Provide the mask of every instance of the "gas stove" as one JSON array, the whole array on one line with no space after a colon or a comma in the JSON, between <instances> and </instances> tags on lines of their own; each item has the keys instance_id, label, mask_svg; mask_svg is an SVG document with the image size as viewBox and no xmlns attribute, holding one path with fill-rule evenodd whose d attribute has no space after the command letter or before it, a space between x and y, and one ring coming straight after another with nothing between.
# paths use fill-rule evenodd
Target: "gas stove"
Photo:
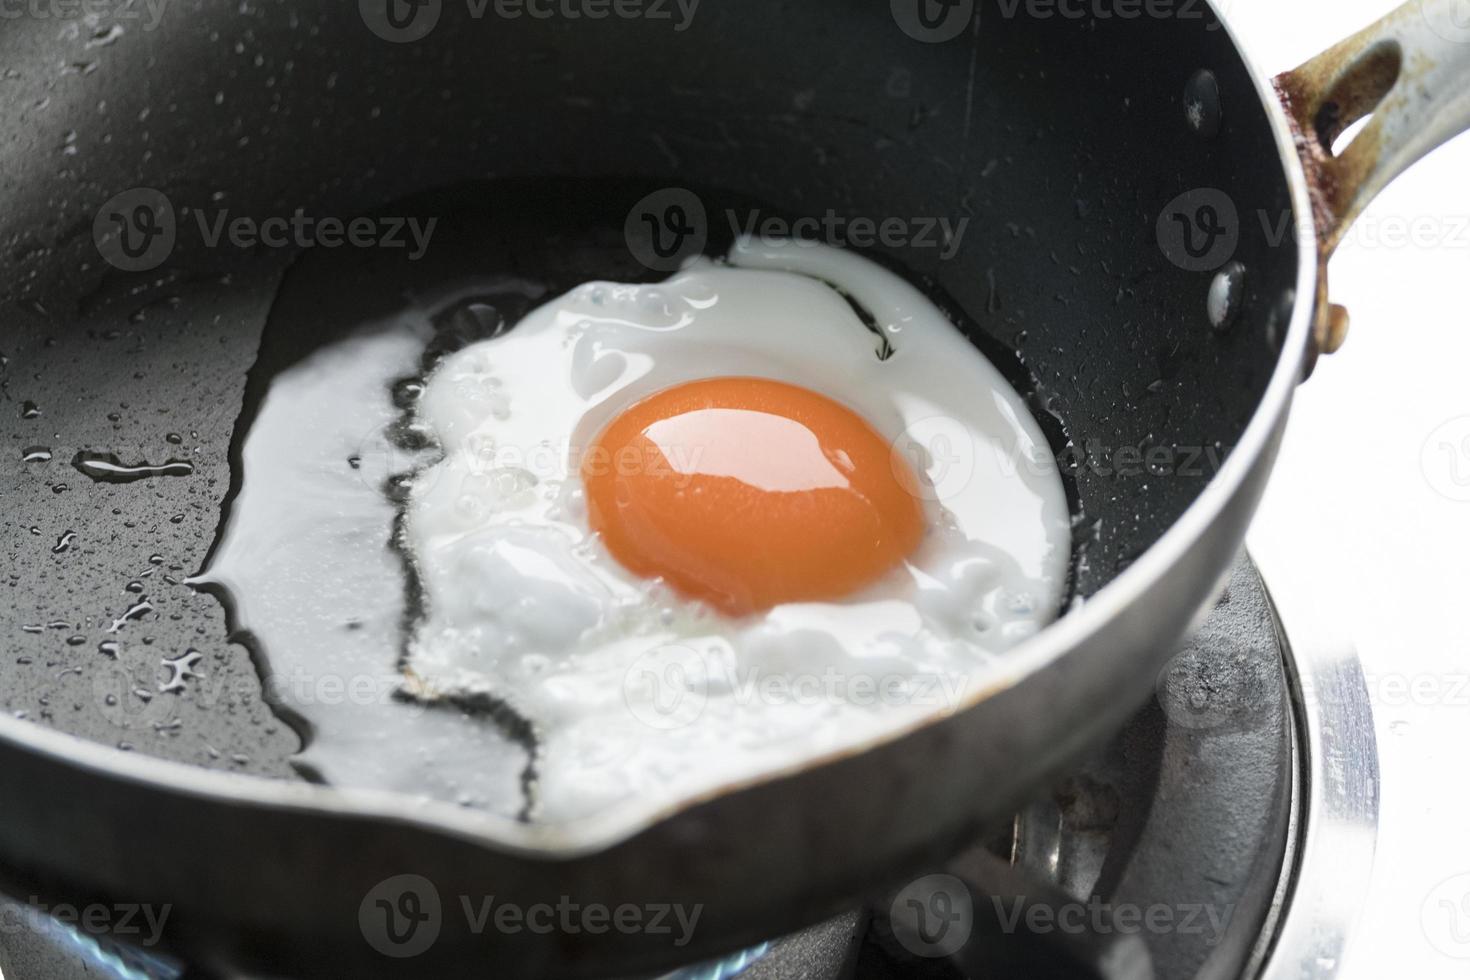
<instances>
[{"instance_id":1,"label":"gas stove","mask_svg":"<svg viewBox=\"0 0 1470 980\"><path fill-rule=\"evenodd\" d=\"M1334 978L1353 921L1368 891L1377 826L1379 768L1365 678L1353 651L1314 640L1269 594L1254 565L1242 556L1212 611L1158 678L1155 696L1116 738L993 835L943 867L935 867L821 926L671 975L678 980L774 980L998 977L1187 980ZM91 933L68 909L45 915L32 903L10 901L0 906L0 966L11 980L62 980L100 976L138 980L197 976L185 964L110 936Z\"/></svg>"}]
</instances>

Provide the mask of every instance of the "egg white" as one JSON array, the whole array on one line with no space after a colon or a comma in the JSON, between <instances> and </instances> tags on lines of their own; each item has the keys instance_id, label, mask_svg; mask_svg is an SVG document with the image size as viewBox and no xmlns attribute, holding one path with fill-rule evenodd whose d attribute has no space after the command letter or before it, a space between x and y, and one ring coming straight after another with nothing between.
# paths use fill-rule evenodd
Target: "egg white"
<instances>
[{"instance_id":1,"label":"egg white","mask_svg":"<svg viewBox=\"0 0 1470 980\"><path fill-rule=\"evenodd\" d=\"M534 726L538 745L532 819L558 823L614 808L661 810L722 785L861 742L925 715L952 709L1000 655L1056 617L1067 574L1070 534L1066 496L1044 436L1019 395L923 294L897 276L854 254L815 244L741 240L723 265L702 260L660 285L588 283L534 311L508 333L448 357L430 379L418 413L443 446L443 460L417 474L402 534L424 590L425 612L409 644L409 688L422 700L482 694L503 701ZM641 398L681 382L734 374L769 378L807 387L852 407L923 471L928 532L918 552L890 577L840 602L783 605L760 615L733 620L622 569L589 530L578 466L581 452L616 414ZM845 295L870 314L882 336L868 329Z\"/></svg>"}]
</instances>

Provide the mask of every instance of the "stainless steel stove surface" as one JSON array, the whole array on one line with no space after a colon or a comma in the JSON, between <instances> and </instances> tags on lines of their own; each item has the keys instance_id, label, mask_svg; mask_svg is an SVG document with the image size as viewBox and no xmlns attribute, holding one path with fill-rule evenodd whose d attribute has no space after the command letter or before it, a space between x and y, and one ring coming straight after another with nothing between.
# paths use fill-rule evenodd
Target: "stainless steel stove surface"
<instances>
[{"instance_id":1,"label":"stainless steel stove surface","mask_svg":"<svg viewBox=\"0 0 1470 980\"><path fill-rule=\"evenodd\" d=\"M1351 651L1322 646L1290 631L1249 559L1241 558L1212 612L1159 678L1155 698L1078 772L1059 774L1054 790L945 867L937 867L821 926L675 975L680 980L839 978L1153 978L1157 980L1326 980L1335 976L1351 923L1366 896L1376 833L1378 772L1365 680ZM70 980L77 977L168 978L196 976L183 963L90 929L76 910L55 909L64 922L23 901L0 906L0 969L15 980Z\"/></svg>"}]
</instances>

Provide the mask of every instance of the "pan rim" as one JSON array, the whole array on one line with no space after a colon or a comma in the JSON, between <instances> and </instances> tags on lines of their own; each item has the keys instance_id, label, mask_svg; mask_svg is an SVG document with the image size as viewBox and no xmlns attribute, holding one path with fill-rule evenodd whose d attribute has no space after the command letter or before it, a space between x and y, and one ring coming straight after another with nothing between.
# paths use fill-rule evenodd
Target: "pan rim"
<instances>
[{"instance_id":1,"label":"pan rim","mask_svg":"<svg viewBox=\"0 0 1470 980\"><path fill-rule=\"evenodd\" d=\"M1267 451L1301 381L1316 302L1318 238L1306 177L1286 112L1268 77L1258 70L1215 0L1207 0L1235 53L1248 72L1268 118L1298 224L1298 268L1295 306L1272 376L1236 446L1207 485L1163 535L1130 566L1079 608L1067 613L1008 654L1004 671L952 707L853 745L788 765L631 819L616 809L564 824L532 825L434 800L424 800L393 792L322 785L212 770L180 761L137 755L7 715L0 716L0 744L51 764L153 790L240 807L368 820L412 827L530 859L563 860L605 851L671 817L715 798L735 794L750 786L770 783L902 740L958 714L977 709L994 696L1055 664L1156 587L1238 494L1262 455Z\"/></svg>"}]
</instances>

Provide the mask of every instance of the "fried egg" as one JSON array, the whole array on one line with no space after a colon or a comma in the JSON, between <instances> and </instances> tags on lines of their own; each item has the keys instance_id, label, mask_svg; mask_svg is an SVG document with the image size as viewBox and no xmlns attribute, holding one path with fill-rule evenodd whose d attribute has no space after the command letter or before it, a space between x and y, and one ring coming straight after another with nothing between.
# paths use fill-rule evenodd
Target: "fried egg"
<instances>
[{"instance_id":1,"label":"fried egg","mask_svg":"<svg viewBox=\"0 0 1470 980\"><path fill-rule=\"evenodd\" d=\"M848 748L953 708L985 685L1005 653L1058 615L1070 557L1070 511L1047 441L1019 394L925 295L896 275L855 254L812 243L742 239L724 261L699 260L662 284L587 283L540 307L502 336L466 347L445 359L430 377L417 414L444 454L414 476L400 533L424 597L405 655L406 689L420 703L488 698L526 720L536 737L529 819L556 824L614 810L657 813L726 785Z\"/></svg>"}]
</instances>

